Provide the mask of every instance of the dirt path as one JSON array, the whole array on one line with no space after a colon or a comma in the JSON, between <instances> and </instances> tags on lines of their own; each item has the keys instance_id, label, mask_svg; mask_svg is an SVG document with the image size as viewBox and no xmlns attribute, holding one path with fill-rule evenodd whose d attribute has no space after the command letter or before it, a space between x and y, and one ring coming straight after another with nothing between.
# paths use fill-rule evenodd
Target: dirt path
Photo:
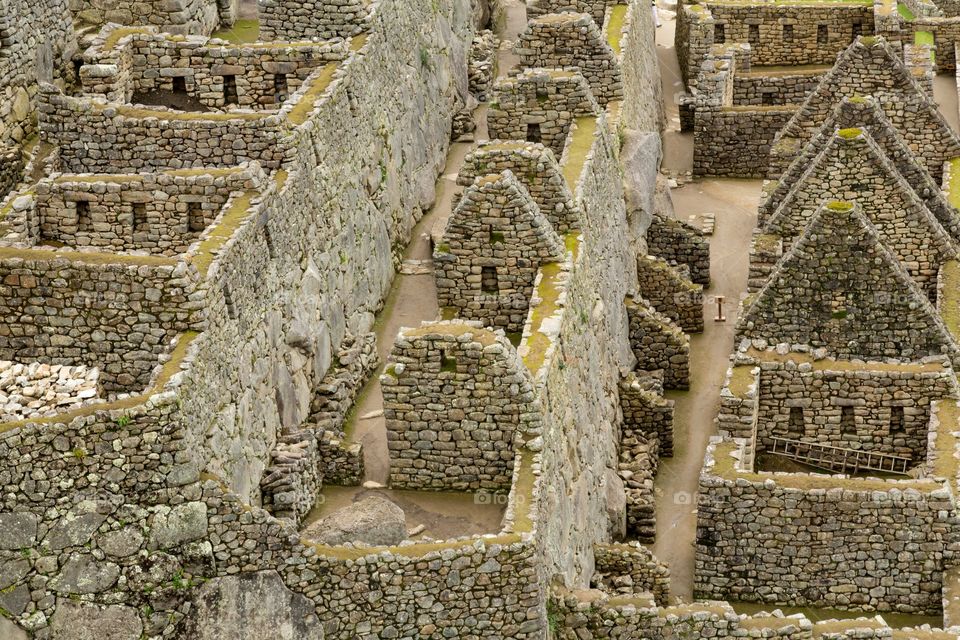
<instances>
[{"instance_id":1,"label":"dirt path","mask_svg":"<svg viewBox=\"0 0 960 640\"><path fill-rule=\"evenodd\" d=\"M657 540L653 547L655 555L671 567L673 598L682 601L692 601L696 520L694 496L707 442L715 430L714 420L719 404L719 393L732 349L737 303L746 286L748 248L753 228L761 181L706 179L673 190L672 194L677 217L683 219L692 214L715 213L716 227L711 240L711 284L705 306L706 322L704 333L691 336L691 389L686 392L672 392L667 395L675 401L675 437L674 458L663 459L655 482L657 501ZM668 123L664 139L663 169L672 172L686 172L692 168L693 134L681 134L675 97L683 88L673 44L674 21L665 15L657 32L658 51ZM715 296L724 296L727 322L715 322Z\"/></svg>"}]
</instances>

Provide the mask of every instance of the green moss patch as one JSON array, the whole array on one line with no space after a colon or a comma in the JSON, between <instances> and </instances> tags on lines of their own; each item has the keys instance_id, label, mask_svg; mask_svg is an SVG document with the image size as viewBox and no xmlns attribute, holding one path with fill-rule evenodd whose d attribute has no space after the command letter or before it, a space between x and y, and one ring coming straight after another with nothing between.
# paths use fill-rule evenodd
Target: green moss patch
<instances>
[{"instance_id":1,"label":"green moss patch","mask_svg":"<svg viewBox=\"0 0 960 640\"><path fill-rule=\"evenodd\" d=\"M837 135L842 138L848 140L857 138L862 135L862 129L856 128L845 128L837 131Z\"/></svg>"},{"instance_id":2,"label":"green moss patch","mask_svg":"<svg viewBox=\"0 0 960 640\"><path fill-rule=\"evenodd\" d=\"M320 74L313 79L310 86L301 96L298 102L290 111L288 115L288 120L295 126L299 126L305 122L315 107L317 101L330 84L338 65L337 61L326 64Z\"/></svg>"},{"instance_id":3,"label":"green moss patch","mask_svg":"<svg viewBox=\"0 0 960 640\"><path fill-rule=\"evenodd\" d=\"M227 241L241 225L248 215L252 201L258 192L253 190L249 190L235 197L232 202L229 209L224 215L220 223L211 229L207 237L202 241L196 254L191 257L190 261L197 269L201 276L205 277L217 253Z\"/></svg>"},{"instance_id":4,"label":"green moss patch","mask_svg":"<svg viewBox=\"0 0 960 640\"><path fill-rule=\"evenodd\" d=\"M576 189L588 155L593 145L594 137L598 126L596 116L576 118L575 123L576 127L572 135L572 139L567 149L564 164L562 168L563 174L572 193L576 193Z\"/></svg>"},{"instance_id":5,"label":"green moss patch","mask_svg":"<svg viewBox=\"0 0 960 640\"><path fill-rule=\"evenodd\" d=\"M212 34L213 37L228 41L233 44L243 44L256 42L259 38L260 34L260 27L259 20L253 19L237 20L231 28L221 30Z\"/></svg>"},{"instance_id":6,"label":"green moss patch","mask_svg":"<svg viewBox=\"0 0 960 640\"><path fill-rule=\"evenodd\" d=\"M837 200L827 203L826 208L832 211L841 212L848 212L853 210L853 205L851 202L841 201L835 201Z\"/></svg>"},{"instance_id":7,"label":"green moss patch","mask_svg":"<svg viewBox=\"0 0 960 640\"><path fill-rule=\"evenodd\" d=\"M908 21L912 21L915 19L915 15L908 6L902 3L897 3L897 12L904 20Z\"/></svg>"},{"instance_id":8,"label":"green moss patch","mask_svg":"<svg viewBox=\"0 0 960 640\"><path fill-rule=\"evenodd\" d=\"M623 31L629 6L624 4L611 7L610 12L610 17L607 24L607 41L617 56L621 55L622 49L622 43Z\"/></svg>"}]
</instances>

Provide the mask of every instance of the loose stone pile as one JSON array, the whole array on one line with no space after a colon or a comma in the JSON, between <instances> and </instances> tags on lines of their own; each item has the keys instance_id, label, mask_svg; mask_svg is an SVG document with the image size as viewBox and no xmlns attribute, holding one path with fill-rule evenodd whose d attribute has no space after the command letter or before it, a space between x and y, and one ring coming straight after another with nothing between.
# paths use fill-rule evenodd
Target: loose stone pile
<instances>
[{"instance_id":1,"label":"loose stone pile","mask_svg":"<svg viewBox=\"0 0 960 640\"><path fill-rule=\"evenodd\" d=\"M99 370L95 367L58 365L35 362L26 364L0 360L0 420L17 420L25 418L34 418L71 409L78 405L97 401L99 393Z\"/></svg>"}]
</instances>

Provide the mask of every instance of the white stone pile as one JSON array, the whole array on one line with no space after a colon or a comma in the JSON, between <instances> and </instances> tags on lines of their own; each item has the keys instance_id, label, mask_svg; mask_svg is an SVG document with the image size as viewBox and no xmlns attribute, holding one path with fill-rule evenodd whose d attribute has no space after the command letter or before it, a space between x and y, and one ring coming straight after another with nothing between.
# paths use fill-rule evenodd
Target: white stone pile
<instances>
[{"instance_id":1,"label":"white stone pile","mask_svg":"<svg viewBox=\"0 0 960 640\"><path fill-rule=\"evenodd\" d=\"M68 409L74 406L96 400L99 394L99 369L85 366L72 366L37 363L26 364L0 360L0 420L5 421L37 417Z\"/></svg>"}]
</instances>

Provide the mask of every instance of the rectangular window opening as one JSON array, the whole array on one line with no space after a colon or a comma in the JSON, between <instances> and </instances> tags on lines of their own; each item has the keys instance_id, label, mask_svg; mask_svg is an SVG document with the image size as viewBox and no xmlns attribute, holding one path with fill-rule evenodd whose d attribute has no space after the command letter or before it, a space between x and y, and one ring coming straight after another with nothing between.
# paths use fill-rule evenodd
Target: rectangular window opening
<instances>
[{"instance_id":1,"label":"rectangular window opening","mask_svg":"<svg viewBox=\"0 0 960 640\"><path fill-rule=\"evenodd\" d=\"M789 415L789 424L788 437L795 439L799 439L805 432L804 412L802 407L791 407Z\"/></svg>"},{"instance_id":2,"label":"rectangular window opening","mask_svg":"<svg viewBox=\"0 0 960 640\"><path fill-rule=\"evenodd\" d=\"M817 30L817 45L826 45L828 42L829 34L828 25L824 24L819 24Z\"/></svg>"},{"instance_id":3,"label":"rectangular window opening","mask_svg":"<svg viewBox=\"0 0 960 640\"><path fill-rule=\"evenodd\" d=\"M759 25L754 24L748 26L748 42L753 46L759 45L760 41L760 36Z\"/></svg>"},{"instance_id":4,"label":"rectangular window opening","mask_svg":"<svg viewBox=\"0 0 960 640\"><path fill-rule=\"evenodd\" d=\"M854 409L852 406L841 406L841 433L844 435L857 435L857 430L855 420Z\"/></svg>"},{"instance_id":5,"label":"rectangular window opening","mask_svg":"<svg viewBox=\"0 0 960 640\"><path fill-rule=\"evenodd\" d=\"M186 82L186 78L182 76L176 76L172 78L172 89L174 93L187 94Z\"/></svg>"},{"instance_id":6,"label":"rectangular window opening","mask_svg":"<svg viewBox=\"0 0 960 640\"><path fill-rule=\"evenodd\" d=\"M203 208L202 203L198 202L188 203L188 228L190 232L200 233L206 228L206 220Z\"/></svg>"},{"instance_id":7,"label":"rectangular window opening","mask_svg":"<svg viewBox=\"0 0 960 640\"><path fill-rule=\"evenodd\" d=\"M783 42L792 42L794 35L794 25L790 24L783 24Z\"/></svg>"},{"instance_id":8,"label":"rectangular window opening","mask_svg":"<svg viewBox=\"0 0 960 640\"><path fill-rule=\"evenodd\" d=\"M457 372L457 362L455 358L448 356L446 350L442 349L440 351L440 366L441 372Z\"/></svg>"},{"instance_id":9,"label":"rectangular window opening","mask_svg":"<svg viewBox=\"0 0 960 640\"><path fill-rule=\"evenodd\" d=\"M863 24L860 22L854 22L851 27L852 33L852 39L854 40L858 37L862 35L863 31Z\"/></svg>"},{"instance_id":10,"label":"rectangular window opening","mask_svg":"<svg viewBox=\"0 0 960 640\"><path fill-rule=\"evenodd\" d=\"M904 408L901 406L892 406L891 410L890 433L903 433L905 430L905 419Z\"/></svg>"},{"instance_id":11,"label":"rectangular window opening","mask_svg":"<svg viewBox=\"0 0 960 640\"><path fill-rule=\"evenodd\" d=\"M134 233L142 233L149 230L149 225L147 215L146 203L132 203L132 222L131 226Z\"/></svg>"},{"instance_id":12,"label":"rectangular window opening","mask_svg":"<svg viewBox=\"0 0 960 640\"><path fill-rule=\"evenodd\" d=\"M540 124L534 123L532 124L527 124L526 141L538 143L542 142L542 138L541 133Z\"/></svg>"},{"instance_id":13,"label":"rectangular window opening","mask_svg":"<svg viewBox=\"0 0 960 640\"><path fill-rule=\"evenodd\" d=\"M725 25L719 23L715 24L714 33L714 44L722 44L726 42L725 29Z\"/></svg>"},{"instance_id":14,"label":"rectangular window opening","mask_svg":"<svg viewBox=\"0 0 960 640\"><path fill-rule=\"evenodd\" d=\"M496 267L490 266L484 266L481 270L481 290L485 293L499 293L499 289L498 276Z\"/></svg>"},{"instance_id":15,"label":"rectangular window opening","mask_svg":"<svg viewBox=\"0 0 960 640\"><path fill-rule=\"evenodd\" d=\"M239 100L236 80L236 76L232 75L225 75L223 78L223 84L224 100L225 104L232 104L234 105L239 104Z\"/></svg>"},{"instance_id":16,"label":"rectangular window opening","mask_svg":"<svg viewBox=\"0 0 960 640\"><path fill-rule=\"evenodd\" d=\"M84 231L89 230L91 226L90 213L90 205L88 201L81 200L75 202L75 206L77 221L77 225L78 231Z\"/></svg>"},{"instance_id":17,"label":"rectangular window opening","mask_svg":"<svg viewBox=\"0 0 960 640\"><path fill-rule=\"evenodd\" d=\"M275 100L277 104L285 102L289 95L288 78L286 74L277 73L274 77Z\"/></svg>"}]
</instances>

